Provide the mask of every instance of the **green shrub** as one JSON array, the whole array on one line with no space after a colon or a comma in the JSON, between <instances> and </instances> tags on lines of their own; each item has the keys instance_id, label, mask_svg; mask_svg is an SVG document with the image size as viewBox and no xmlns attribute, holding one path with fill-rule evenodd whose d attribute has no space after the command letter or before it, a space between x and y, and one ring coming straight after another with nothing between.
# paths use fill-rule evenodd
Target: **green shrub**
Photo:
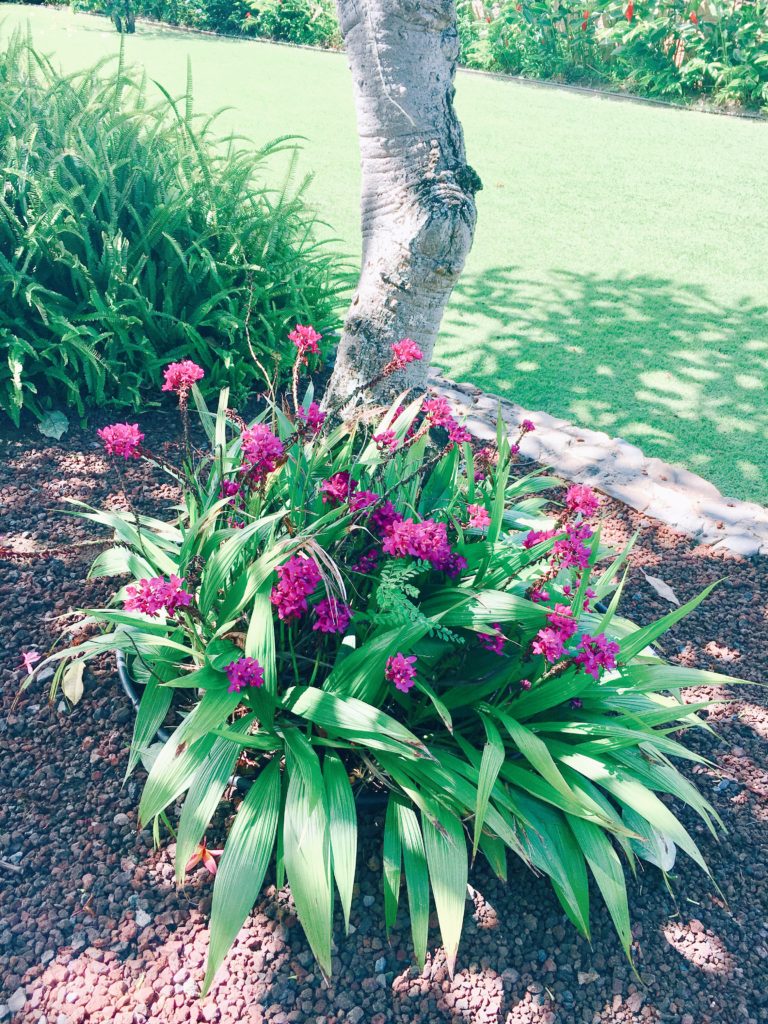
<instances>
[{"instance_id":1,"label":"green shrub","mask_svg":"<svg viewBox=\"0 0 768 1024\"><path fill-rule=\"evenodd\" d=\"M216 413L208 411L194 386L202 371L191 362L167 367L165 388L177 391L185 424L191 390L211 445L179 469L183 453L159 463L178 479L183 499L170 521L76 504L78 513L113 532L115 544L97 557L90 575L116 578L110 606L83 613L102 630L40 662L34 671L56 666L53 685L79 700L84 663L109 651L123 653L143 691L127 767L132 772L170 710L175 729L152 762L138 811L142 824L159 823L183 796L175 850L177 881L202 862L214 875L207 988L259 894L273 857L276 886L289 882L299 919L324 974L331 973L334 884L349 928L357 852L358 796L377 793L387 805L382 841L384 920L391 929L406 882L415 959L424 966L431 890L451 974L461 933L470 863L478 852L504 880L509 853L550 880L566 915L585 937L590 932L590 873L629 958L632 939L624 872L641 858L669 872L678 848L706 871L703 854L677 815L685 807L716 834L718 814L671 760L703 761L680 740L683 729L707 725L696 715L706 704L682 702L681 687L717 685L734 680L665 663L653 645L712 589L643 628L617 614L628 551L612 552L600 542L598 494L577 484L555 499L544 497L562 482L538 473L521 477L511 472L521 434L536 427L526 420L511 442L500 425L496 444L478 449L440 396L365 412L343 423L314 403L311 384L299 401L300 374L317 338L310 327L297 327L292 408L276 403L247 425L221 395ZM137 424L115 424L99 432L115 460L143 457L154 463ZM223 845L221 829L231 810L226 793L234 773L247 789ZM404 338L377 379L422 354ZM217 870L205 836L222 798L227 802L209 844L225 847Z\"/></svg>"},{"instance_id":2,"label":"green shrub","mask_svg":"<svg viewBox=\"0 0 768 1024\"><path fill-rule=\"evenodd\" d=\"M258 36L275 40L305 45L315 45L327 47L338 47L342 43L334 3L330 0L248 0L249 11L244 23L244 29Z\"/></svg>"},{"instance_id":3,"label":"green shrub","mask_svg":"<svg viewBox=\"0 0 768 1024\"><path fill-rule=\"evenodd\" d=\"M214 140L209 122L193 119L189 96L183 110L165 96L152 106L145 83L121 67L108 75L102 66L69 77L60 75L29 46L17 38L0 58L0 156L3 168L3 193L0 199L0 405L17 425L23 407L39 417L57 405L73 406L82 416L92 405L139 406L144 386L158 375L161 363L179 353L189 353L208 370L212 388L228 383L241 400L258 373L250 352L268 360L287 345L286 334L292 317L313 315L324 333L334 326L339 277L333 256L313 240L312 223L299 191L270 190L259 182L267 157L290 144L281 139L256 153Z\"/></svg>"}]
</instances>

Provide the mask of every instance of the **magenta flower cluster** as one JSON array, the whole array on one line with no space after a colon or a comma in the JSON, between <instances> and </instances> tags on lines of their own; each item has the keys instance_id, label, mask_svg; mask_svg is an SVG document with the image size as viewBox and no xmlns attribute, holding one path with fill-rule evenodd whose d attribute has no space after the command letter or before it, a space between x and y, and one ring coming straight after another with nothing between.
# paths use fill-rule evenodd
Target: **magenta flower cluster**
<instances>
[{"instance_id":1,"label":"magenta flower cluster","mask_svg":"<svg viewBox=\"0 0 768 1024\"><path fill-rule=\"evenodd\" d=\"M416 342L409 338L404 338L390 346L394 357L389 365L394 364L394 369L400 370L412 362L422 360L424 355Z\"/></svg>"},{"instance_id":2,"label":"magenta flower cluster","mask_svg":"<svg viewBox=\"0 0 768 1024\"><path fill-rule=\"evenodd\" d=\"M454 578L467 564L464 558L452 552L447 536L447 527L445 523L427 519L418 522L410 518L405 519L399 518L391 522L384 531L383 551L394 557L413 557L430 563L435 569L446 572Z\"/></svg>"},{"instance_id":3,"label":"magenta flower cluster","mask_svg":"<svg viewBox=\"0 0 768 1024\"><path fill-rule=\"evenodd\" d=\"M387 659L385 671L385 678L394 683L396 688L402 692L407 693L415 684L416 669L415 664L417 660L415 656L406 656L399 652Z\"/></svg>"},{"instance_id":4,"label":"magenta flower cluster","mask_svg":"<svg viewBox=\"0 0 768 1024\"><path fill-rule=\"evenodd\" d=\"M531 648L535 654L543 655L548 662L554 663L562 657L567 643L579 628L568 606L563 604L556 604L554 608L547 613L548 626L539 630Z\"/></svg>"},{"instance_id":5,"label":"magenta flower cluster","mask_svg":"<svg viewBox=\"0 0 768 1024\"><path fill-rule=\"evenodd\" d=\"M282 443L265 424L260 423L243 430L241 436L241 450L248 466L249 476L257 483L263 481L269 473L274 471L284 452Z\"/></svg>"},{"instance_id":6,"label":"magenta flower cluster","mask_svg":"<svg viewBox=\"0 0 768 1024\"><path fill-rule=\"evenodd\" d=\"M120 456L127 459L132 458L139 458L139 447L145 436L139 429L138 424L116 423L97 430L98 435L103 441L108 454Z\"/></svg>"},{"instance_id":7,"label":"magenta flower cluster","mask_svg":"<svg viewBox=\"0 0 768 1024\"><path fill-rule=\"evenodd\" d=\"M619 644L609 639L602 633L593 637L588 634L582 635L579 644L579 651L574 660L583 670L599 680L601 669L610 670L616 668L616 659L620 651Z\"/></svg>"},{"instance_id":8,"label":"magenta flower cluster","mask_svg":"<svg viewBox=\"0 0 768 1024\"><path fill-rule=\"evenodd\" d=\"M256 659L248 657L242 657L228 664L225 669L229 683L228 692L239 692L246 688L260 688L264 682L264 670Z\"/></svg>"},{"instance_id":9,"label":"magenta flower cluster","mask_svg":"<svg viewBox=\"0 0 768 1024\"><path fill-rule=\"evenodd\" d=\"M185 396L194 383L204 378L205 374L203 369L191 360L187 359L179 362L171 363L164 371L164 383L161 391L173 391L181 396Z\"/></svg>"},{"instance_id":10,"label":"magenta flower cluster","mask_svg":"<svg viewBox=\"0 0 768 1024\"><path fill-rule=\"evenodd\" d=\"M350 496L356 489L358 485L357 481L353 479L349 473L345 471L336 473L322 483L320 488L323 503L340 504L348 500Z\"/></svg>"},{"instance_id":11,"label":"magenta flower cluster","mask_svg":"<svg viewBox=\"0 0 768 1024\"><path fill-rule=\"evenodd\" d=\"M477 504L467 504L467 510L469 517L467 525L471 528L480 529L485 529L490 525L491 519L490 515L485 507Z\"/></svg>"},{"instance_id":12,"label":"magenta flower cluster","mask_svg":"<svg viewBox=\"0 0 768 1024\"><path fill-rule=\"evenodd\" d=\"M297 324L293 331L288 334L288 338L293 342L297 349L299 358L306 363L308 354L319 354L318 341L322 340L322 335L315 330L312 326Z\"/></svg>"},{"instance_id":13,"label":"magenta flower cluster","mask_svg":"<svg viewBox=\"0 0 768 1024\"><path fill-rule=\"evenodd\" d=\"M277 567L278 583L271 591L271 602L277 609L279 618L287 623L301 617L308 609L307 598L313 594L321 579L321 573L313 559L300 555L295 555L283 564Z\"/></svg>"},{"instance_id":14,"label":"magenta flower cluster","mask_svg":"<svg viewBox=\"0 0 768 1024\"><path fill-rule=\"evenodd\" d=\"M590 518L597 512L600 502L600 498L592 489L585 485L577 484L573 484L568 489L566 493L566 506L572 513L580 514L585 518Z\"/></svg>"},{"instance_id":15,"label":"magenta flower cluster","mask_svg":"<svg viewBox=\"0 0 768 1024\"><path fill-rule=\"evenodd\" d=\"M322 412L318 403L313 401L307 408L299 407L297 414L298 418L305 423L314 433L318 433L322 427L326 419L326 413Z\"/></svg>"},{"instance_id":16,"label":"magenta flower cluster","mask_svg":"<svg viewBox=\"0 0 768 1024\"><path fill-rule=\"evenodd\" d=\"M492 634L482 633L478 633L478 638L481 644L486 650L499 656L503 654L505 643L505 639L502 632L502 626L498 623L494 623L492 627L494 631Z\"/></svg>"},{"instance_id":17,"label":"magenta flower cluster","mask_svg":"<svg viewBox=\"0 0 768 1024\"><path fill-rule=\"evenodd\" d=\"M348 605L338 601L332 597L326 597L319 601L315 606L313 610L315 621L312 627L314 631L318 631L328 634L341 634L345 633L352 617L352 609Z\"/></svg>"},{"instance_id":18,"label":"magenta flower cluster","mask_svg":"<svg viewBox=\"0 0 768 1024\"><path fill-rule=\"evenodd\" d=\"M129 585L126 589L125 609L129 611L137 611L150 616L156 616L164 609L169 616L173 615L178 608L189 606L192 596L183 589L183 580L175 574L171 574L168 579L160 577L139 580L138 583Z\"/></svg>"}]
</instances>

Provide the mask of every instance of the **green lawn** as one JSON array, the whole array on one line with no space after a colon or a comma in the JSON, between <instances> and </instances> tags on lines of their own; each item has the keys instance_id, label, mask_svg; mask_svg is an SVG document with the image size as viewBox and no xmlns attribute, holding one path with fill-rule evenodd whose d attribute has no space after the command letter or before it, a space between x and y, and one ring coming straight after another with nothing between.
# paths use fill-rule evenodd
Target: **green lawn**
<instances>
[{"instance_id":1,"label":"green lawn","mask_svg":"<svg viewBox=\"0 0 768 1024\"><path fill-rule=\"evenodd\" d=\"M617 101L461 73L456 101L464 120L469 158L483 180L477 236L466 273L453 299L437 351L437 362L451 375L502 393L533 410L542 409L638 442L648 454L684 464L713 480L726 493L768 502L768 124ZM309 195L348 253L358 253L358 160L350 80L343 56L210 37L142 26L127 42L127 55L175 93L184 91L187 56L192 60L197 108L209 112L228 105L219 125L260 143L281 133L306 136L300 168L315 175ZM4 27L29 21L37 45L70 70L116 51L119 39L105 20L63 11L6 6Z\"/></svg>"}]
</instances>

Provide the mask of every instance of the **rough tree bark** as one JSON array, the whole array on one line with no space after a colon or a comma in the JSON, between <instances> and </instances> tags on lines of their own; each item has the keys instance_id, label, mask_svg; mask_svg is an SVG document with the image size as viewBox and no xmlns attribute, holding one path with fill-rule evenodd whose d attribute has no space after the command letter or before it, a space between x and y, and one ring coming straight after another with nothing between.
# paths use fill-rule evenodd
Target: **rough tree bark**
<instances>
[{"instance_id":1,"label":"rough tree bark","mask_svg":"<svg viewBox=\"0 0 768 1024\"><path fill-rule=\"evenodd\" d=\"M389 359L391 343L409 336L421 346L425 358L378 385L374 396L383 400L404 386L424 386L443 311L471 248L476 218L475 193L482 187L478 176L466 162L463 132L452 102L458 53L455 0L336 0L354 86L362 172L361 218L363 242L361 275L346 320L326 401L340 400L377 373Z\"/></svg>"}]
</instances>

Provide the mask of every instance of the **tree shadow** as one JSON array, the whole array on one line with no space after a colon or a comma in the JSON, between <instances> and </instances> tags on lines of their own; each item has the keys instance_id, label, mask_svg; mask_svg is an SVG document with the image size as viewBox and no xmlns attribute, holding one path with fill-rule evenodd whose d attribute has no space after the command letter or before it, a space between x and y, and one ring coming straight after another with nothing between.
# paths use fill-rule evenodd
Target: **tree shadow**
<instances>
[{"instance_id":1,"label":"tree shadow","mask_svg":"<svg viewBox=\"0 0 768 1024\"><path fill-rule=\"evenodd\" d=\"M557 270L535 279L518 267L498 267L463 278L457 286L443 328L436 360L453 378L468 379L531 410L539 409L637 443L649 455L684 464L712 480L723 492L768 502L768 405L765 398L768 375L768 306L746 298L738 305L722 305L703 286L684 286L648 275L606 277L596 274Z\"/></svg>"}]
</instances>

